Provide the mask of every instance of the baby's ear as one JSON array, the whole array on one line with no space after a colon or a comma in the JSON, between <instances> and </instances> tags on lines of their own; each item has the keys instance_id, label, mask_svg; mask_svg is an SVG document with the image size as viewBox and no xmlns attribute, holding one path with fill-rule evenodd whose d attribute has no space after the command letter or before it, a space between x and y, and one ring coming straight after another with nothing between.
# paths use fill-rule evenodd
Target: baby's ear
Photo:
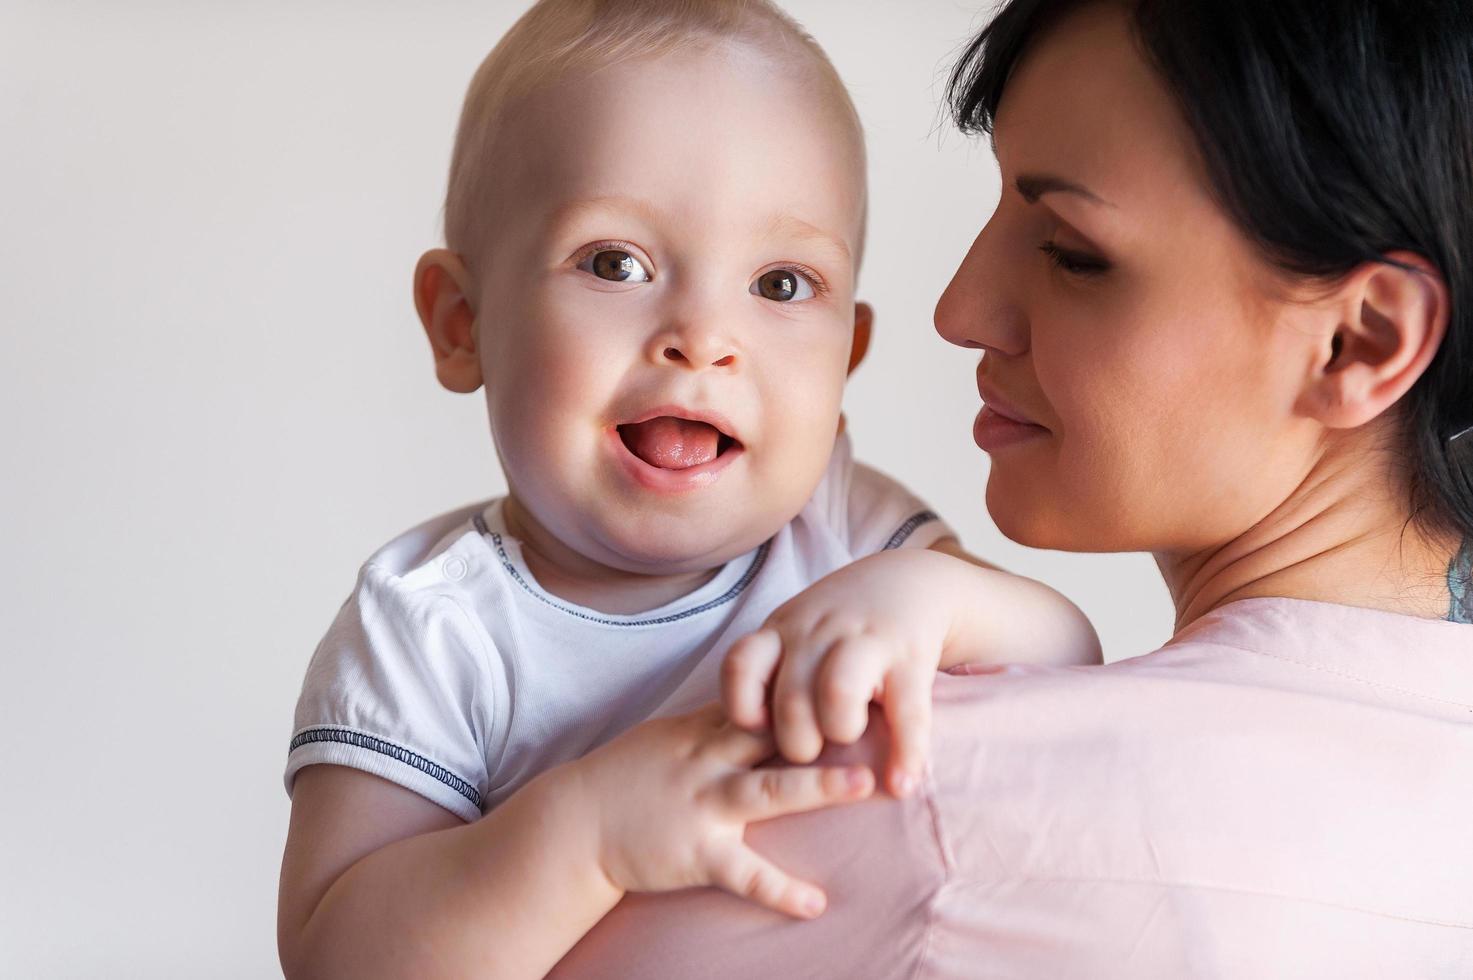
<instances>
[{"instance_id":1,"label":"baby's ear","mask_svg":"<svg viewBox=\"0 0 1473 980\"><path fill-rule=\"evenodd\" d=\"M864 359L870 346L874 317L873 309L869 304L858 301L855 305L855 316L854 333L847 373L852 374Z\"/></svg>"},{"instance_id":2,"label":"baby's ear","mask_svg":"<svg viewBox=\"0 0 1473 980\"><path fill-rule=\"evenodd\" d=\"M415 305L433 353L437 378L444 388L459 393L475 392L483 382L478 353L474 311L471 305L472 288L470 276L458 254L445 249L432 249L418 260L414 275L414 293Z\"/></svg>"}]
</instances>

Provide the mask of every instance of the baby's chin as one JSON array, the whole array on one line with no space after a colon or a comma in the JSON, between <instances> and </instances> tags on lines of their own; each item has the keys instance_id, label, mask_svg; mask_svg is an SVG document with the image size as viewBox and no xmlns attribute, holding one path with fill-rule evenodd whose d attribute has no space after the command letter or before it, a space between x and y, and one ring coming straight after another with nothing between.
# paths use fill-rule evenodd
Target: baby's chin
<instances>
[{"instance_id":1,"label":"baby's chin","mask_svg":"<svg viewBox=\"0 0 1473 980\"><path fill-rule=\"evenodd\" d=\"M610 567L637 574L652 575L677 575L717 568L754 550L777 533L787 521L752 517L746 520L724 513L713 513L706 517L683 516L654 522L642 521L631 527L603 525L588 550L599 553L585 555Z\"/></svg>"}]
</instances>

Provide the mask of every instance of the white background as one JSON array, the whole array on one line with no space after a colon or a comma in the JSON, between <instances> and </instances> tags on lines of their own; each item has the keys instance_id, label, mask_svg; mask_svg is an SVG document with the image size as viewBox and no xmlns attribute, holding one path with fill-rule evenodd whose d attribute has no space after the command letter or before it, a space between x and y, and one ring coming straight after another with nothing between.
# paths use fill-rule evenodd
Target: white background
<instances>
[{"instance_id":1,"label":"white background","mask_svg":"<svg viewBox=\"0 0 1473 980\"><path fill-rule=\"evenodd\" d=\"M4 674L0 689L0 977L263 977L275 975L274 888L289 806L280 781L296 692L310 652L374 547L425 517L504 490L478 397L457 397L438 389L411 304L410 273L420 251L440 243L440 207L458 104L474 68L523 6L508 0L424 3L10 2L0 7L0 604ZM937 108L950 58L981 22L984 0L793 0L788 6L826 46L852 89L871 138L873 213L862 293L879 311L877 340L846 405L860 455L903 479L945 513L975 551L1062 588L1095 619L1112 660L1149 651L1170 633L1170 607L1149 559L1033 553L1001 540L984 514L985 457L971 443L974 355L946 346L931 330L932 305L995 202L999 184L989 152L948 129Z\"/></svg>"}]
</instances>

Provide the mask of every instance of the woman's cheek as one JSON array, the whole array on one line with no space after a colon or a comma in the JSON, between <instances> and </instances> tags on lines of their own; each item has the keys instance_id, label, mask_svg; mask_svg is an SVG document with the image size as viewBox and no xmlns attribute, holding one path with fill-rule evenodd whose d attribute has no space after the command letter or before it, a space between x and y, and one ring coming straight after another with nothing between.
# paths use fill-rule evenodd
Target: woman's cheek
<instances>
[{"instance_id":1,"label":"woman's cheek","mask_svg":"<svg viewBox=\"0 0 1473 980\"><path fill-rule=\"evenodd\" d=\"M1230 421L1244 416L1237 401L1253 392L1248 379L1234 377L1230 360L1200 349L1206 329L1183 326L1178 337L1141 338L1146 342L1122 344L1110 359L1095 362L1099 371L1078 377L1067 413L1074 421L1072 433L1066 425L1064 464L1070 482L1083 505L1079 509L1111 529L1113 549L1148 550L1191 548L1238 533L1239 525L1252 518L1253 502L1239 498L1245 474L1265 450L1249 427Z\"/></svg>"},{"instance_id":2,"label":"woman's cheek","mask_svg":"<svg viewBox=\"0 0 1473 980\"><path fill-rule=\"evenodd\" d=\"M1091 549L1138 549L1142 544L1136 540L1160 508L1169 504L1176 439L1184 435L1173 417L1175 400L1179 398L1170 367L1153 357L1148 348L1122 332L1111 339L1105 329L1096 329L1091 336L1078 339L1070 350L1054 352L1035 338L1035 354L1040 383L1054 413L1056 485L1049 493L1053 500L1051 520L1059 525L1054 543Z\"/></svg>"}]
</instances>

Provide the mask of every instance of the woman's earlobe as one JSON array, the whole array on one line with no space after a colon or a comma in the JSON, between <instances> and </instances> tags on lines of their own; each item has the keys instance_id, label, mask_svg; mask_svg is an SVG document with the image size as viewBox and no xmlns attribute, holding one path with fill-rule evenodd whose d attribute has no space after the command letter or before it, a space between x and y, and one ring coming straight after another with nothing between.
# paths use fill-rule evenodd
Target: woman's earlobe
<instances>
[{"instance_id":1,"label":"woman's earlobe","mask_svg":"<svg viewBox=\"0 0 1473 980\"><path fill-rule=\"evenodd\" d=\"M443 387L458 393L468 393L477 390L483 382L477 342L476 317L470 298L473 293L470 276L459 255L446 249L433 249L421 256L414 273L414 299L417 312L432 350L437 378Z\"/></svg>"}]
</instances>

